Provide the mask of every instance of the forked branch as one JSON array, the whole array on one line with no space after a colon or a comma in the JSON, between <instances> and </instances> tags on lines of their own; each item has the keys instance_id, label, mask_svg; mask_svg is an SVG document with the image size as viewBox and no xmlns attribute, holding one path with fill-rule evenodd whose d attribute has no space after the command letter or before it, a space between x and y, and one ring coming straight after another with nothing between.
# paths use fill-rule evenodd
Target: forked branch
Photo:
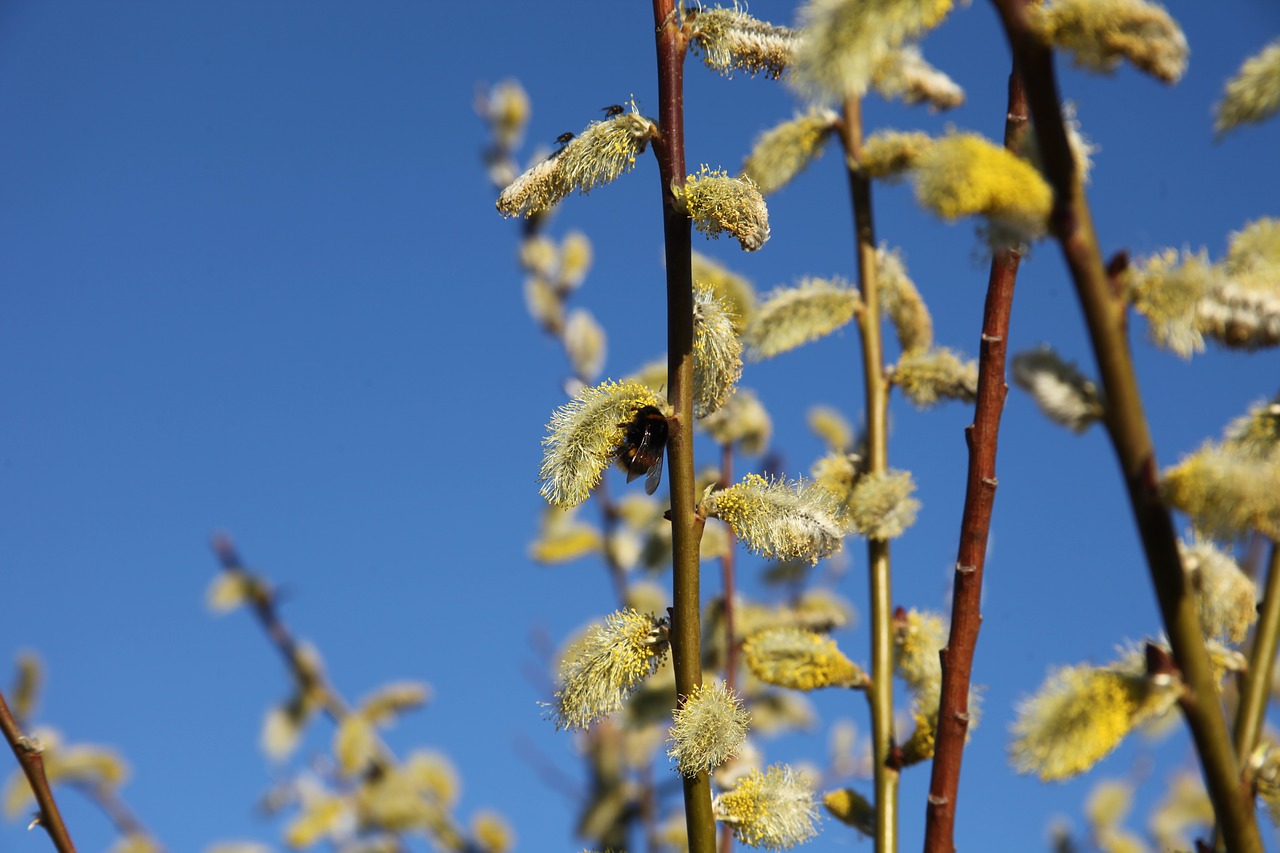
<instances>
[{"instance_id":1,"label":"forked branch","mask_svg":"<svg viewBox=\"0 0 1280 853\"><path fill-rule=\"evenodd\" d=\"M1086 198L1070 151L1060 105L1052 52L1031 33L1022 0L994 0L1023 79L1046 175L1056 195L1050 227L1061 248L1083 310L1108 408L1105 423L1125 482L1167 635L1186 690L1179 702L1202 764L1207 789L1228 849L1236 853L1252 853L1263 850L1251 798L1243 785L1199 624L1196 599L1183 570L1171 514L1158 497L1158 464L1141 401L1126 335L1123 304L1116 299L1103 264Z\"/></svg>"}]
</instances>

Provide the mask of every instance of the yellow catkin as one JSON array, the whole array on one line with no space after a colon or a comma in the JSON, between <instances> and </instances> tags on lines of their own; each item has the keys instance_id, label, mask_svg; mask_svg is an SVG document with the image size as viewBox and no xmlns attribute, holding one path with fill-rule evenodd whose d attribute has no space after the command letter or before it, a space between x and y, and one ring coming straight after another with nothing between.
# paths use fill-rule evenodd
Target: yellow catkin
<instances>
[{"instance_id":1,"label":"yellow catkin","mask_svg":"<svg viewBox=\"0 0 1280 853\"><path fill-rule=\"evenodd\" d=\"M1024 704L1013 727L1015 738L1011 748L1012 763L1019 772L1035 774L1045 781L1066 779L1085 771L1116 748L1139 721L1138 714L1147 695L1147 684L1143 678L1107 669L1079 666L1059 669L1051 675L1039 693Z\"/></svg>"},{"instance_id":2,"label":"yellow catkin","mask_svg":"<svg viewBox=\"0 0 1280 853\"><path fill-rule=\"evenodd\" d=\"M973 134L954 134L936 141L927 153L918 158L916 173L916 195L921 204L943 218L952 219L975 215L984 216L996 224L1013 230L1021 239L1032 239L1045 233L1052 202L1052 190L1033 166L1003 148Z\"/></svg>"},{"instance_id":3,"label":"yellow catkin","mask_svg":"<svg viewBox=\"0 0 1280 853\"><path fill-rule=\"evenodd\" d=\"M816 632L799 628L783 627L766 630L753 635L745 643L743 649L747 665L756 677L767 683L803 691L808 691L830 686L859 687L865 683L866 674L842 653L833 639Z\"/></svg>"}]
</instances>

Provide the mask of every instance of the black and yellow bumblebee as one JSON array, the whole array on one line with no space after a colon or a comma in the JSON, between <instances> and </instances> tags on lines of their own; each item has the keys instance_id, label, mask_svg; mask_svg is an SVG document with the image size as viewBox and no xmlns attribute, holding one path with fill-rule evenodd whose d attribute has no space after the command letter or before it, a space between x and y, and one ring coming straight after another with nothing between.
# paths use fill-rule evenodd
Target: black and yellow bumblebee
<instances>
[{"instance_id":1,"label":"black and yellow bumblebee","mask_svg":"<svg viewBox=\"0 0 1280 853\"><path fill-rule=\"evenodd\" d=\"M625 425L624 437L615 455L618 467L627 472L627 483L645 474L645 493L652 495L660 485L664 452L669 433L669 424L667 418L659 408L647 404L638 410L630 422Z\"/></svg>"}]
</instances>

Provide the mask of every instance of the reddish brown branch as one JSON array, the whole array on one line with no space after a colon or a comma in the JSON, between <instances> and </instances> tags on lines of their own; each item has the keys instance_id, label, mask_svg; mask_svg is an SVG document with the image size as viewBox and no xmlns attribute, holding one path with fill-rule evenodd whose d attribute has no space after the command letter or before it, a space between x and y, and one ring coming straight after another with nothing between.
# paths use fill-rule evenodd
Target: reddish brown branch
<instances>
[{"instance_id":1,"label":"reddish brown branch","mask_svg":"<svg viewBox=\"0 0 1280 853\"><path fill-rule=\"evenodd\" d=\"M37 741L24 735L14 719L2 692L0 692L0 726L30 786L40 810L36 822L45 829L59 853L75 853L75 847L61 816L44 771L43 753Z\"/></svg>"},{"instance_id":2,"label":"reddish brown branch","mask_svg":"<svg viewBox=\"0 0 1280 853\"><path fill-rule=\"evenodd\" d=\"M334 722L339 722L349 714L349 709L337 692L329 685L315 665L310 662L290 630L278 615L276 592L246 568L230 538L220 534L213 538L212 546L223 571L240 577L247 586L249 603L257 620L273 645L284 659L287 668L297 684L300 694L319 698L325 711Z\"/></svg>"},{"instance_id":3,"label":"reddish brown branch","mask_svg":"<svg viewBox=\"0 0 1280 853\"><path fill-rule=\"evenodd\" d=\"M961 764L970 721L968 701L973 661L981 620L980 605L986 550L997 484L996 459L999 427L1008 386L1004 381L1011 307L1021 252L1016 248L1001 248L992 259L981 334L978 383L974 422L965 432L969 458L953 594L950 634L947 646L941 651L942 687L934 758L926 812L925 853L951 853L954 849L954 830ZM1025 95L1016 66L1009 78L1004 144L1012 151L1028 123Z\"/></svg>"}]
</instances>

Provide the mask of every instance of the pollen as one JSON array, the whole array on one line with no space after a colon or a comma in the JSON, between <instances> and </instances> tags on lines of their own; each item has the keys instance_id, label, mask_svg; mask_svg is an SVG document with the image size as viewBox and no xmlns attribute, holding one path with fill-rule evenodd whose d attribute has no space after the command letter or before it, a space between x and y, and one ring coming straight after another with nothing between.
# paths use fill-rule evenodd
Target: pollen
<instances>
[{"instance_id":1,"label":"pollen","mask_svg":"<svg viewBox=\"0 0 1280 853\"><path fill-rule=\"evenodd\" d=\"M1033 166L1003 148L973 134L953 134L935 142L929 151L918 159L916 173L916 195L922 205L947 220L980 214L1002 229L1010 229L1022 239L1034 239L1045 232L1053 198L1051 189Z\"/></svg>"},{"instance_id":2,"label":"pollen","mask_svg":"<svg viewBox=\"0 0 1280 853\"><path fill-rule=\"evenodd\" d=\"M766 683L803 691L809 691L830 686L860 688L867 684L866 673L843 654L834 640L817 632L793 627L780 627L759 632L749 637L743 647L746 662L753 674Z\"/></svg>"},{"instance_id":3,"label":"pollen","mask_svg":"<svg viewBox=\"0 0 1280 853\"><path fill-rule=\"evenodd\" d=\"M703 8L687 18L688 36L691 48L702 54L704 63L708 68L727 75L736 69L744 70L751 74L762 73L775 80L782 75L788 65L796 36L791 29L754 18L735 4L735 8Z\"/></svg>"},{"instance_id":4,"label":"pollen","mask_svg":"<svg viewBox=\"0 0 1280 853\"><path fill-rule=\"evenodd\" d=\"M717 797L712 806L718 819L730 826L736 838L743 844L773 850L787 849L808 840L816 835L817 810L815 796L806 777L798 776L787 765L772 765L764 774L755 769L737 783L734 789Z\"/></svg>"},{"instance_id":5,"label":"pollen","mask_svg":"<svg viewBox=\"0 0 1280 853\"><path fill-rule=\"evenodd\" d=\"M612 462L625 432L625 426L642 407L650 406L665 410L665 404L655 391L637 382L626 381L618 383L610 382L580 390L571 401L554 412L543 445L543 461L540 469L541 493L551 505L566 508L576 506L584 501L601 479L604 471Z\"/></svg>"},{"instance_id":6,"label":"pollen","mask_svg":"<svg viewBox=\"0 0 1280 853\"><path fill-rule=\"evenodd\" d=\"M744 251L757 251L769 239L770 231L767 206L759 189L750 178L732 178L724 172L703 166L699 173L688 176L685 186L677 191L696 229L710 238L719 238L724 232L736 237Z\"/></svg>"},{"instance_id":7,"label":"pollen","mask_svg":"<svg viewBox=\"0 0 1280 853\"><path fill-rule=\"evenodd\" d=\"M804 559L812 563L841 549L846 526L844 512L837 498L828 491L811 483L795 483L783 480L770 480L752 473L738 484L713 492L703 500L700 509L704 517L721 519L732 527L736 536L751 551L773 559Z\"/></svg>"},{"instance_id":8,"label":"pollen","mask_svg":"<svg viewBox=\"0 0 1280 853\"><path fill-rule=\"evenodd\" d=\"M1223 100L1217 105L1216 112L1215 130L1220 137L1227 132L1244 124L1261 122L1280 111L1280 38L1268 44L1262 51L1246 60L1235 77L1227 83Z\"/></svg>"},{"instance_id":9,"label":"pollen","mask_svg":"<svg viewBox=\"0 0 1280 853\"><path fill-rule=\"evenodd\" d=\"M922 157L932 150L934 139L923 132L880 131L868 137L863 147L858 167L868 177L890 181L900 178L909 170L915 167Z\"/></svg>"},{"instance_id":10,"label":"pollen","mask_svg":"<svg viewBox=\"0 0 1280 853\"><path fill-rule=\"evenodd\" d=\"M779 125L761 135L757 140L743 167L743 176L752 179L764 195L769 195L786 185L821 154L826 143L834 133L838 120L837 114L828 109L815 107L805 113Z\"/></svg>"},{"instance_id":11,"label":"pollen","mask_svg":"<svg viewBox=\"0 0 1280 853\"><path fill-rule=\"evenodd\" d=\"M843 100L847 95L864 95L874 75L885 60L901 48L907 40L917 38L939 24L952 7L952 0L811 0L802 10L802 37L794 52L791 82L800 93L812 99Z\"/></svg>"},{"instance_id":12,"label":"pollen","mask_svg":"<svg viewBox=\"0 0 1280 853\"><path fill-rule=\"evenodd\" d=\"M916 489L911 473L903 471L889 471L881 474L869 474L859 479L850 497L848 510L851 528L871 540L889 540L899 536L914 523L921 503L911 496Z\"/></svg>"},{"instance_id":13,"label":"pollen","mask_svg":"<svg viewBox=\"0 0 1280 853\"><path fill-rule=\"evenodd\" d=\"M861 298L856 291L839 279L806 278L794 287L778 287L765 297L743 334L749 358L756 361L772 357L828 335L848 323L862 308Z\"/></svg>"},{"instance_id":14,"label":"pollen","mask_svg":"<svg viewBox=\"0 0 1280 853\"><path fill-rule=\"evenodd\" d=\"M1011 749L1012 763L1019 772L1035 774L1045 781L1066 779L1085 771L1114 750L1126 736L1158 706L1151 701L1156 689L1145 677L1109 668L1078 666L1061 668L1052 673L1036 695L1021 706L1013 730L1015 736Z\"/></svg>"},{"instance_id":15,"label":"pollen","mask_svg":"<svg viewBox=\"0 0 1280 853\"><path fill-rule=\"evenodd\" d=\"M611 182L634 166L637 157L658 134L657 124L639 114L632 101L632 110L602 121L593 122L555 154L534 165L503 190L497 202L497 209L505 217L528 217L550 209L575 190L584 194L601 185Z\"/></svg>"},{"instance_id":16,"label":"pollen","mask_svg":"<svg viewBox=\"0 0 1280 853\"><path fill-rule=\"evenodd\" d=\"M928 409L943 400L956 400L972 404L977 397L978 369L976 360L963 360L950 349L943 347L932 347L927 349L906 351L900 358L893 370L892 381L918 409Z\"/></svg>"},{"instance_id":17,"label":"pollen","mask_svg":"<svg viewBox=\"0 0 1280 853\"><path fill-rule=\"evenodd\" d=\"M555 694L552 711L558 729L572 728L585 729L595 720L620 710L625 699L646 679L654 673L665 657L669 645L666 621L628 609L609 614L603 621L589 628L584 637L570 648L561 664L560 675L561 687Z\"/></svg>"},{"instance_id":18,"label":"pollen","mask_svg":"<svg viewBox=\"0 0 1280 853\"><path fill-rule=\"evenodd\" d=\"M1096 71L1111 72L1123 59L1165 83L1175 83L1187 69L1188 45L1182 30L1162 6L1145 0L1052 0L1028 7L1029 23L1043 41L1072 52L1078 65Z\"/></svg>"},{"instance_id":19,"label":"pollen","mask_svg":"<svg viewBox=\"0 0 1280 853\"><path fill-rule=\"evenodd\" d=\"M750 716L739 696L722 682L717 681L712 684L700 684L686 699L683 705L674 712L670 734L673 744L667 754L676 760L680 772L686 776L695 776L700 772L713 770L735 755L746 739Z\"/></svg>"},{"instance_id":20,"label":"pollen","mask_svg":"<svg viewBox=\"0 0 1280 853\"><path fill-rule=\"evenodd\" d=\"M693 392L695 417L702 418L716 411L729 399L742 372L742 344L735 330L733 316L709 285L694 284L694 383Z\"/></svg>"}]
</instances>

